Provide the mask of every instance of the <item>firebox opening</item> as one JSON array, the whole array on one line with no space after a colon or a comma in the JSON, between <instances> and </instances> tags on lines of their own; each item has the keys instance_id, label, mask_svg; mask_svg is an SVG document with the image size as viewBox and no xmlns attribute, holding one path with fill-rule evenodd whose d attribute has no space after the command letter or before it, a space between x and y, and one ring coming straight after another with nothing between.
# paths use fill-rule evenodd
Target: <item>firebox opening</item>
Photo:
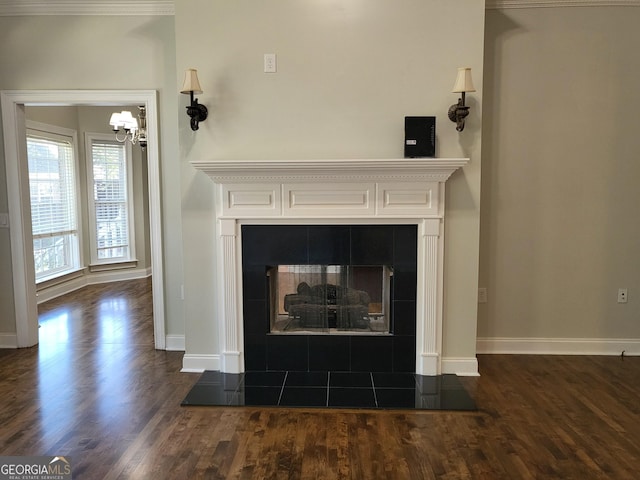
<instances>
[{"instance_id":1,"label":"firebox opening","mask_svg":"<svg viewBox=\"0 0 640 480\"><path fill-rule=\"evenodd\" d=\"M386 265L355 266L351 265L278 265L268 269L267 274L269 278L270 332L274 334L300 333L315 334L389 334L392 266Z\"/></svg>"}]
</instances>

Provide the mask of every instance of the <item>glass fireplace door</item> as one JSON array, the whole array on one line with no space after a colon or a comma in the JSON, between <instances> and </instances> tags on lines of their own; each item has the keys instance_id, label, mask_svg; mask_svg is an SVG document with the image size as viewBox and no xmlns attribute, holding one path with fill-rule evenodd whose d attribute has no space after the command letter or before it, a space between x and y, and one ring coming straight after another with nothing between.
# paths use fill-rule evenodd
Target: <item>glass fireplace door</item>
<instances>
[{"instance_id":1,"label":"glass fireplace door","mask_svg":"<svg viewBox=\"0 0 640 480\"><path fill-rule=\"evenodd\" d=\"M271 334L306 333L328 334L332 333L389 334L390 296L392 269L385 265L367 266L339 265L279 265L268 269L270 297L270 330Z\"/></svg>"}]
</instances>

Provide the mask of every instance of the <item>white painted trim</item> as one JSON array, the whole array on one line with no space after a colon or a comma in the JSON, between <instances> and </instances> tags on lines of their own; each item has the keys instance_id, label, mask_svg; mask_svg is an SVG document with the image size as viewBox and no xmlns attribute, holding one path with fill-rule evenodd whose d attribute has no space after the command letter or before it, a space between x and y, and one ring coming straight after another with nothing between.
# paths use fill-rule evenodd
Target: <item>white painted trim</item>
<instances>
[{"instance_id":1,"label":"white painted trim","mask_svg":"<svg viewBox=\"0 0 640 480\"><path fill-rule=\"evenodd\" d=\"M87 275L87 281L88 285L116 282L146 278L152 276L152 270L150 266L146 268L124 269L94 271Z\"/></svg>"},{"instance_id":2,"label":"white painted trim","mask_svg":"<svg viewBox=\"0 0 640 480\"><path fill-rule=\"evenodd\" d=\"M175 15L174 0L94 0L90 2L83 0L0 0L0 16L49 15L105 15L130 16L134 15L169 16Z\"/></svg>"},{"instance_id":3,"label":"white painted trim","mask_svg":"<svg viewBox=\"0 0 640 480\"><path fill-rule=\"evenodd\" d=\"M61 296L71 293L87 285L87 280L85 275L80 275L80 276L71 278L71 279L43 288L36 293L38 305Z\"/></svg>"},{"instance_id":4,"label":"white painted trim","mask_svg":"<svg viewBox=\"0 0 640 480\"><path fill-rule=\"evenodd\" d=\"M146 106L147 126L147 166L149 209L149 220L151 255L151 267L156 280L152 284L153 293L154 325L154 333L155 349L165 350L165 317L164 270L163 251L162 218L161 177L159 150L159 133L158 126L157 95L155 91L149 91L152 97L143 102Z\"/></svg>"},{"instance_id":5,"label":"white painted trim","mask_svg":"<svg viewBox=\"0 0 640 480\"><path fill-rule=\"evenodd\" d=\"M186 351L185 340L185 336L183 335L167 334L165 343L167 351Z\"/></svg>"},{"instance_id":6,"label":"white painted trim","mask_svg":"<svg viewBox=\"0 0 640 480\"><path fill-rule=\"evenodd\" d=\"M634 356L640 355L640 339L584 338L512 338L498 337L484 338L478 337L477 342L477 354L535 354L558 355L620 355L624 349L625 355Z\"/></svg>"},{"instance_id":7,"label":"white painted trim","mask_svg":"<svg viewBox=\"0 0 640 480\"><path fill-rule=\"evenodd\" d=\"M12 333L0 333L0 349L14 349L18 348L17 341L17 335Z\"/></svg>"},{"instance_id":8,"label":"white painted trim","mask_svg":"<svg viewBox=\"0 0 640 480\"><path fill-rule=\"evenodd\" d=\"M243 352L237 351L232 352L224 351L220 356L220 370L224 372L239 373L244 371L244 357Z\"/></svg>"},{"instance_id":9,"label":"white painted trim","mask_svg":"<svg viewBox=\"0 0 640 480\"><path fill-rule=\"evenodd\" d=\"M226 160L190 161L191 165L196 169L204 172L217 184L275 183L286 184L290 183L349 182L444 182L458 169L469 163L470 158L397 158L395 159L296 159L274 160L269 159L247 160Z\"/></svg>"},{"instance_id":10,"label":"white painted trim","mask_svg":"<svg viewBox=\"0 0 640 480\"><path fill-rule=\"evenodd\" d=\"M24 102L12 99L11 93L4 92L0 93L0 103L2 107L2 116L6 175L12 261L12 270L17 346L21 348L36 345L38 341L38 319L36 299L36 289L32 234L27 161L19 161L20 157L26 159L26 130L24 110Z\"/></svg>"},{"instance_id":11,"label":"white painted trim","mask_svg":"<svg viewBox=\"0 0 640 480\"><path fill-rule=\"evenodd\" d=\"M91 2L84 0L0 0L0 16L58 15L74 16L89 15L116 16L135 16L139 15L160 16L175 16L174 0L139 0L135 1L123 0L95 0ZM635 7L640 6L640 0L486 0L486 9L543 8L605 6L628 6Z\"/></svg>"},{"instance_id":12,"label":"white painted trim","mask_svg":"<svg viewBox=\"0 0 640 480\"><path fill-rule=\"evenodd\" d=\"M160 184L161 180L158 138L157 95L155 90L36 90L14 91L0 91L0 103L2 107L2 121L4 132L5 162L7 174L7 191L10 222L10 235L13 260L12 265L17 341L19 348L32 346L38 343L38 321L31 234L28 177L26 162L18 160L26 158L24 105L111 105L116 106L136 104L146 105L148 142L147 151L149 193L149 212L151 255L151 267L156 280L153 284L154 335L156 349L165 350L165 326L164 281Z\"/></svg>"},{"instance_id":13,"label":"white painted trim","mask_svg":"<svg viewBox=\"0 0 640 480\"><path fill-rule=\"evenodd\" d=\"M547 8L570 7L587 7L610 6L623 6L636 7L640 6L640 0L486 0L486 9L490 10L495 9L511 9L534 8Z\"/></svg>"},{"instance_id":14,"label":"white painted trim","mask_svg":"<svg viewBox=\"0 0 640 480\"><path fill-rule=\"evenodd\" d=\"M183 367L180 372L200 373L206 370L220 371L220 355L189 354L185 354L183 358Z\"/></svg>"},{"instance_id":15,"label":"white painted trim","mask_svg":"<svg viewBox=\"0 0 640 480\"><path fill-rule=\"evenodd\" d=\"M443 374L455 374L459 376L479 376L477 357L443 357L441 365Z\"/></svg>"},{"instance_id":16,"label":"white painted trim","mask_svg":"<svg viewBox=\"0 0 640 480\"><path fill-rule=\"evenodd\" d=\"M151 269L134 269L96 272L88 273L37 291L37 303L40 304L66 294L70 293L88 285L92 285L130 280L145 278L151 276Z\"/></svg>"},{"instance_id":17,"label":"white painted trim","mask_svg":"<svg viewBox=\"0 0 640 480\"><path fill-rule=\"evenodd\" d=\"M478 363L475 357L466 358L446 357L442 359L442 374L455 374L461 376L479 376L478 369ZM220 370L220 355L193 355L185 354L183 358L183 365L182 372L193 372L200 373L206 370Z\"/></svg>"}]
</instances>

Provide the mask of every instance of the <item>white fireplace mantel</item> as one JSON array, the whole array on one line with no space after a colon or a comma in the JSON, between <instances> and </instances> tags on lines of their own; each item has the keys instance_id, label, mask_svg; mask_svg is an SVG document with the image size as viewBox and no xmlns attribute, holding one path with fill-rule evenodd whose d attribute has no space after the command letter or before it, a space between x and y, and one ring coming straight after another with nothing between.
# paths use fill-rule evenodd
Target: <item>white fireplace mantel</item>
<instances>
[{"instance_id":1,"label":"white fireplace mantel","mask_svg":"<svg viewBox=\"0 0 640 480\"><path fill-rule=\"evenodd\" d=\"M469 159L465 158L402 158L400 159L357 159L297 160L224 160L196 161L190 162L194 167L210 176L217 183L250 183L268 180L292 181L296 180L309 181L318 179L333 180L359 180L430 181L445 182L454 171L468 163Z\"/></svg>"},{"instance_id":2,"label":"white fireplace mantel","mask_svg":"<svg viewBox=\"0 0 640 480\"><path fill-rule=\"evenodd\" d=\"M403 158L395 159L263 160L216 160L191 162L192 166L208 175L215 183L217 230L220 239L217 243L218 307L216 314L220 328L220 371L238 374L244 371L244 344L243 337L241 224L246 223L278 224L337 223L370 224L395 222L418 225L418 235L416 357L416 374L436 375L441 373L442 351L444 218L444 185L451 175L470 161L466 158Z\"/></svg>"}]
</instances>

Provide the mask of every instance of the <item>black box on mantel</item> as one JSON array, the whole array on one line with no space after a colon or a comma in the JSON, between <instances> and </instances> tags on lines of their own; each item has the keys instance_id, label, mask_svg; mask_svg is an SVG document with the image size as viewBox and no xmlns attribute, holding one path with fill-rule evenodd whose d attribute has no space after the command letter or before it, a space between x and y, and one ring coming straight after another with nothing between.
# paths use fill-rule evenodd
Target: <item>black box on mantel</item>
<instances>
[{"instance_id":1,"label":"black box on mantel","mask_svg":"<svg viewBox=\"0 0 640 480\"><path fill-rule=\"evenodd\" d=\"M430 157L435 157L435 147L436 139L435 135L436 117L432 116L407 116L405 119L405 137L404 154L405 158Z\"/></svg>"}]
</instances>

